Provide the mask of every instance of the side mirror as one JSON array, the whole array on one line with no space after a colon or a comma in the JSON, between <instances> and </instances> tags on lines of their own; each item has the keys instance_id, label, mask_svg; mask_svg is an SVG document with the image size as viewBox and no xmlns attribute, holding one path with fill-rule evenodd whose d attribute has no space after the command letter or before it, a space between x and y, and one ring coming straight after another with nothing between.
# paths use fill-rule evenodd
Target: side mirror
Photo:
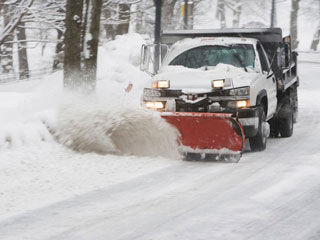
<instances>
[{"instance_id":1,"label":"side mirror","mask_svg":"<svg viewBox=\"0 0 320 240\"><path fill-rule=\"evenodd\" d=\"M145 72L149 71L150 65L151 56L150 45L147 45L143 44L141 50L140 66L140 70Z\"/></svg>"},{"instance_id":2,"label":"side mirror","mask_svg":"<svg viewBox=\"0 0 320 240\"><path fill-rule=\"evenodd\" d=\"M153 75L157 72L159 67L161 63L168 51L168 46L164 44L160 44L160 46L155 44L151 44L147 45L143 44L145 45L142 45L141 53L140 66L140 70L145 72L151 75ZM157 65L157 67L154 66Z\"/></svg>"}]
</instances>

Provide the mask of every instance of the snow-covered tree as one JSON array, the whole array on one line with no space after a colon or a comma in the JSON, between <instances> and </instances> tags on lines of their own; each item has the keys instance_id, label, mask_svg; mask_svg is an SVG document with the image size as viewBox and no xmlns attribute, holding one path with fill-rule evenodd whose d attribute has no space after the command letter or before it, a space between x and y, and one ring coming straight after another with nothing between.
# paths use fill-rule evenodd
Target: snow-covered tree
<instances>
[{"instance_id":1,"label":"snow-covered tree","mask_svg":"<svg viewBox=\"0 0 320 240\"><path fill-rule=\"evenodd\" d=\"M300 7L299 5L301 0L292 0L291 3L291 7L290 24L290 33L292 40L292 47L293 49L297 49L299 44L298 37L298 14Z\"/></svg>"},{"instance_id":2,"label":"snow-covered tree","mask_svg":"<svg viewBox=\"0 0 320 240\"><path fill-rule=\"evenodd\" d=\"M23 18L28 12L30 8L33 3L33 0L0 0L0 8L2 19L1 19L3 27L0 33L1 60L1 67L2 73L14 73L13 58L13 49L15 37L17 33L17 39L20 44L18 47L19 59L19 72L21 78L27 77L28 71L27 52L26 54L25 45L26 37L25 33L25 29L23 29Z\"/></svg>"}]
</instances>

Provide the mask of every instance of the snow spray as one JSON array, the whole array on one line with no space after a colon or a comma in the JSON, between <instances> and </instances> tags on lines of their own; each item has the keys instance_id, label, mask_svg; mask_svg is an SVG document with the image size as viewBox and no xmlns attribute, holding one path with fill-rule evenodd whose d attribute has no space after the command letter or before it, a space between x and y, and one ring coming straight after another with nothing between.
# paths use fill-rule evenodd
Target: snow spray
<instances>
[{"instance_id":1,"label":"snow spray","mask_svg":"<svg viewBox=\"0 0 320 240\"><path fill-rule=\"evenodd\" d=\"M179 158L178 145L176 140L178 132L162 118L158 112L154 112L131 106L115 105L112 106L99 103L82 104L78 103L63 106L59 111L56 130L54 135L59 142L76 151L83 152L95 152L101 154L132 155L141 156L161 156L171 158Z\"/></svg>"}]
</instances>

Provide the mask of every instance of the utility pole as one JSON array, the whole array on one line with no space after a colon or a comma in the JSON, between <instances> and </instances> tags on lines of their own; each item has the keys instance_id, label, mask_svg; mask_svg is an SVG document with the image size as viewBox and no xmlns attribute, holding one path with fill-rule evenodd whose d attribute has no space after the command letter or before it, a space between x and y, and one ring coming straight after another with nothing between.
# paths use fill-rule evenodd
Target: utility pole
<instances>
[{"instance_id":1,"label":"utility pole","mask_svg":"<svg viewBox=\"0 0 320 240\"><path fill-rule=\"evenodd\" d=\"M188 29L188 0L184 0L184 29Z\"/></svg>"},{"instance_id":2,"label":"utility pole","mask_svg":"<svg viewBox=\"0 0 320 240\"><path fill-rule=\"evenodd\" d=\"M154 0L155 5L156 9L155 20L155 30L154 35L155 37L154 42L155 46L154 59L154 73L155 73L159 70L160 64L160 48L161 22L161 13L163 0Z\"/></svg>"},{"instance_id":3,"label":"utility pole","mask_svg":"<svg viewBox=\"0 0 320 240\"><path fill-rule=\"evenodd\" d=\"M275 27L276 11L276 0L272 0L272 4L271 15L271 26L269 27L273 28Z\"/></svg>"}]
</instances>

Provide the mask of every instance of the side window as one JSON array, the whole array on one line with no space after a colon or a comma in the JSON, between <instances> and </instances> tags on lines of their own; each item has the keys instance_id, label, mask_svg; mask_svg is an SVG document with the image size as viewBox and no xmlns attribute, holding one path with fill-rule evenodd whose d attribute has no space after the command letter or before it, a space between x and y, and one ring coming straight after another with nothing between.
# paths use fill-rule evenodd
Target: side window
<instances>
[{"instance_id":1,"label":"side window","mask_svg":"<svg viewBox=\"0 0 320 240\"><path fill-rule=\"evenodd\" d=\"M260 43L258 43L257 48L261 64L262 70L263 71L264 71L268 72L269 70L268 62L266 58L265 54L262 47Z\"/></svg>"}]
</instances>

